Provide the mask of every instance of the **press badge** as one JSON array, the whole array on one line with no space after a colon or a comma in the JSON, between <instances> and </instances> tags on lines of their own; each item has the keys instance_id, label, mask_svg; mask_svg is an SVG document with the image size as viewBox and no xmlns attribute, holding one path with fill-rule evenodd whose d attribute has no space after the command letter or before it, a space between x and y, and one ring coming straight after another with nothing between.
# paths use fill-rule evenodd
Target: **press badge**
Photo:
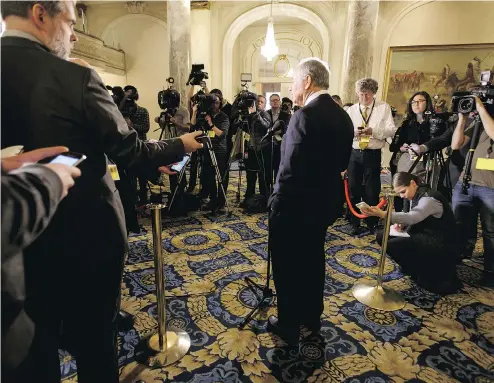
<instances>
[{"instance_id":1,"label":"press badge","mask_svg":"<svg viewBox=\"0 0 494 383\"><path fill-rule=\"evenodd\" d=\"M215 132L213 130L209 130L211 131L208 131L208 135L210 138L214 138L215 136Z\"/></svg>"},{"instance_id":2,"label":"press badge","mask_svg":"<svg viewBox=\"0 0 494 383\"><path fill-rule=\"evenodd\" d=\"M109 164L108 166L110 173L111 176L114 181L119 181L120 179L118 170L116 165L114 164Z\"/></svg>"},{"instance_id":3,"label":"press badge","mask_svg":"<svg viewBox=\"0 0 494 383\"><path fill-rule=\"evenodd\" d=\"M476 165L476 169L479 170L485 170L494 171L494 159L486 158L480 158L480 156L477 160Z\"/></svg>"}]
</instances>

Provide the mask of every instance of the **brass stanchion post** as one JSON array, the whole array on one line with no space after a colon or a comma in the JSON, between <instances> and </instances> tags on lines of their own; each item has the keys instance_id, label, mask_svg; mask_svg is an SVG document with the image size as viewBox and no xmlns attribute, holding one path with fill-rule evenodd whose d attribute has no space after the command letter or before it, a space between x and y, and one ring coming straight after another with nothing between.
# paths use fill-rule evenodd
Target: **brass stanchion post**
<instances>
[{"instance_id":1,"label":"brass stanchion post","mask_svg":"<svg viewBox=\"0 0 494 383\"><path fill-rule=\"evenodd\" d=\"M166 313L165 290L164 265L162 254L162 234L161 211L166 205L158 204L148 205L152 212L153 249L154 251L155 278L157 302L157 310L158 332L151 337L148 342L149 347L157 353L148 359L148 364L152 367L163 367L171 364L179 360L188 352L191 343L190 338L187 332L179 330L166 329Z\"/></svg>"},{"instance_id":2,"label":"brass stanchion post","mask_svg":"<svg viewBox=\"0 0 494 383\"><path fill-rule=\"evenodd\" d=\"M382 286L387 246L389 235L394 196L389 193L388 198L387 212L383 234L382 251L378 267L378 273L377 280L358 280L353 287L352 292L355 298L360 302L372 308L387 311L399 310L405 306L405 300L399 293L390 288Z\"/></svg>"}]
</instances>

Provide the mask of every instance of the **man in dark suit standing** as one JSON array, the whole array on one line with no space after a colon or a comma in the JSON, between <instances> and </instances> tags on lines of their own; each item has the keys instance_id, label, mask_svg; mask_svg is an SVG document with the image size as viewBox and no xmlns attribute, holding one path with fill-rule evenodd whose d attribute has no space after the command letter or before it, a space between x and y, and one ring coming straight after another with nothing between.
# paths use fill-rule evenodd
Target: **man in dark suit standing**
<instances>
[{"instance_id":1,"label":"man in dark suit standing","mask_svg":"<svg viewBox=\"0 0 494 383\"><path fill-rule=\"evenodd\" d=\"M323 311L323 294L325 278L325 259L324 244L327 229L340 215L344 200L343 191L343 183L340 173L346 169L350 156L353 137L353 129L351 121L345 111L334 102L327 90L329 86L329 70L326 64L315 57L302 61L295 70L292 89L295 105L305 105L292 116L281 146L281 162L279 172L271 199L270 227L273 274L277 297L278 317L269 317L268 330L277 334L290 345L298 344L300 326L304 325L314 332L320 330L320 317Z\"/></svg>"},{"instance_id":2,"label":"man in dark suit standing","mask_svg":"<svg viewBox=\"0 0 494 383\"><path fill-rule=\"evenodd\" d=\"M144 143L139 139L135 130L130 129L108 93L104 84L95 71L68 61L68 56L77 38L73 30L76 20L74 8L75 2L69 1L1 1L1 13L7 29L1 38L2 122L2 146L23 145L25 150L58 145L66 146L72 151L85 154L88 158L79 166L82 174L76 185L61 204L47 229L25 252L26 294L26 311L35 324L35 336L27 359L21 368L26 375L17 381L53 383L61 381L58 351L61 323L73 346L71 350L76 356L79 383L118 383L116 332L116 318L120 303L120 293L124 256L127 250L127 235L122 203L109 170L109 158L122 168L137 166L154 169L178 161L186 153L202 147L195 139L199 132L164 142Z\"/></svg>"},{"instance_id":3,"label":"man in dark suit standing","mask_svg":"<svg viewBox=\"0 0 494 383\"><path fill-rule=\"evenodd\" d=\"M273 156L273 172L274 176L273 178L275 181L279 170L281 146L280 142L282 137L285 133L290 121L291 115L281 107L281 102L279 94L272 94L270 97L270 110L267 111L271 120L271 127L278 121L283 121L284 125L284 129L282 133L275 136L273 151L273 153L271 153L271 146L269 146L269 150L267 152L267 157L266 162L270 164L271 162L271 155ZM272 182L270 182L267 188L272 189Z\"/></svg>"}]
</instances>

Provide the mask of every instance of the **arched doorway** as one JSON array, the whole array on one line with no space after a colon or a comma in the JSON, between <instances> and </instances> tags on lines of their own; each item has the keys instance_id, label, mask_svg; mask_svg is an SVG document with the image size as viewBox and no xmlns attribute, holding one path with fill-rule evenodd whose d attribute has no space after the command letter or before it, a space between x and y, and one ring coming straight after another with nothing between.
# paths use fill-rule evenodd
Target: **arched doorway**
<instances>
[{"instance_id":1,"label":"arched doorway","mask_svg":"<svg viewBox=\"0 0 494 383\"><path fill-rule=\"evenodd\" d=\"M241 15L231 25L224 36L222 55L223 53L223 79L222 83L223 91L227 99L231 99L233 95L232 81L233 63L232 51L236 40L239 34L247 27L253 23L262 19L269 17L271 12L271 5L267 4L255 8ZM312 11L304 7L293 4L280 3L272 5L272 12L274 19L276 29L276 16L288 16L302 20L314 26L319 32L321 36L322 46L322 59L328 61L329 55L330 38L328 29L320 17Z\"/></svg>"}]
</instances>

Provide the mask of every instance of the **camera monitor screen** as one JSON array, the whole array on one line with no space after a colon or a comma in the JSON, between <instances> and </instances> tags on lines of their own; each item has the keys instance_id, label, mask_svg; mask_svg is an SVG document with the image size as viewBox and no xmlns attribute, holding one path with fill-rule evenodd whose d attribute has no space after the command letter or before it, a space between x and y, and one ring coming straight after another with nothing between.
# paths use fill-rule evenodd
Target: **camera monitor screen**
<instances>
[{"instance_id":1,"label":"camera monitor screen","mask_svg":"<svg viewBox=\"0 0 494 383\"><path fill-rule=\"evenodd\" d=\"M250 73L241 73L241 82L251 82L252 80L252 74Z\"/></svg>"}]
</instances>

